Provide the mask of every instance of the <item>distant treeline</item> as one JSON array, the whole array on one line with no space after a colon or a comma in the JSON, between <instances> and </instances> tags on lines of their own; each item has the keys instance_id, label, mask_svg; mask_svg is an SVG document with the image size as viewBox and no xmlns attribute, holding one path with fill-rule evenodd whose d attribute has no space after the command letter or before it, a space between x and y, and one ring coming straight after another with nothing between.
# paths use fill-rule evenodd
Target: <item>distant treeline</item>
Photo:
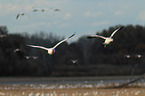
<instances>
[{"instance_id":1,"label":"distant treeline","mask_svg":"<svg viewBox=\"0 0 145 96\"><path fill-rule=\"evenodd\" d=\"M82 36L76 41L69 44L66 42L62 44L56 48L56 53L50 55L45 51L40 49L32 48L25 45L29 44L40 45L47 47L51 47L64 38L52 33L47 34L43 32L37 33L31 35L27 33L18 34L14 33L8 33L8 30L6 26L0 26L0 34L6 35L6 37L1 37L0 40L0 76L96 76L119 75L137 75L144 74L145 70L145 27L140 25L128 25L114 35L114 41L105 48L103 44L103 39L97 38L91 39L87 39L86 36ZM117 25L110 28L101 32L96 32L96 34L105 36L110 36L111 33L122 25ZM137 57L138 54L142 57ZM16 51L17 48L20 51Z\"/></svg>"}]
</instances>

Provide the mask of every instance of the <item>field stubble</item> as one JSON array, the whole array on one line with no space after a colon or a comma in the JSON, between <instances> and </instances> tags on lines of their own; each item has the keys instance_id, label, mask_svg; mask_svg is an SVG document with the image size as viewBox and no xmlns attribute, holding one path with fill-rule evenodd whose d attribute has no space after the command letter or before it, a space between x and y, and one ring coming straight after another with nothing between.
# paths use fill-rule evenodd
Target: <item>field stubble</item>
<instances>
[{"instance_id":1,"label":"field stubble","mask_svg":"<svg viewBox=\"0 0 145 96\"><path fill-rule=\"evenodd\" d=\"M100 77L97 79L93 77L88 78L84 78L85 77L81 78L58 78L32 78L34 79L28 78L20 78L22 79L14 78L16 79L12 78L1 78L0 81L1 81L0 88L0 96L145 96L145 84L144 80L130 84L127 86L123 88L113 88L122 84L124 83L122 82L116 82L117 78L120 80L121 79L127 80L128 77L122 77L124 78L119 77L112 77L113 80L111 82L108 80L111 80L110 77L100 78ZM45 82L43 81L46 80ZM8 82L9 81L11 82Z\"/></svg>"}]
</instances>

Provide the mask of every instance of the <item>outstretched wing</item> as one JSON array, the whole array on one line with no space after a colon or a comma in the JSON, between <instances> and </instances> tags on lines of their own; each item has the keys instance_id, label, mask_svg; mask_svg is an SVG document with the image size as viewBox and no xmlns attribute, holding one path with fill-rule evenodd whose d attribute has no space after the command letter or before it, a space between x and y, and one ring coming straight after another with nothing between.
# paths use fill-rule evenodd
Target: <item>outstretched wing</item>
<instances>
[{"instance_id":1,"label":"outstretched wing","mask_svg":"<svg viewBox=\"0 0 145 96\"><path fill-rule=\"evenodd\" d=\"M16 19L18 19L20 15L21 14L17 14Z\"/></svg>"},{"instance_id":2,"label":"outstretched wing","mask_svg":"<svg viewBox=\"0 0 145 96\"><path fill-rule=\"evenodd\" d=\"M110 37L113 37L115 33L123 28L123 26L117 29L112 33Z\"/></svg>"},{"instance_id":3,"label":"outstretched wing","mask_svg":"<svg viewBox=\"0 0 145 96\"><path fill-rule=\"evenodd\" d=\"M86 37L90 39L91 38L95 38L99 37L100 38L105 39L107 38L99 35L94 35Z\"/></svg>"},{"instance_id":4,"label":"outstretched wing","mask_svg":"<svg viewBox=\"0 0 145 96\"><path fill-rule=\"evenodd\" d=\"M55 48L62 43L75 35L75 33L73 34L67 38L63 40L56 44L53 48Z\"/></svg>"},{"instance_id":5,"label":"outstretched wing","mask_svg":"<svg viewBox=\"0 0 145 96\"><path fill-rule=\"evenodd\" d=\"M26 46L28 46L36 48L45 49L43 50L48 50L48 48L40 46L28 45Z\"/></svg>"}]
</instances>

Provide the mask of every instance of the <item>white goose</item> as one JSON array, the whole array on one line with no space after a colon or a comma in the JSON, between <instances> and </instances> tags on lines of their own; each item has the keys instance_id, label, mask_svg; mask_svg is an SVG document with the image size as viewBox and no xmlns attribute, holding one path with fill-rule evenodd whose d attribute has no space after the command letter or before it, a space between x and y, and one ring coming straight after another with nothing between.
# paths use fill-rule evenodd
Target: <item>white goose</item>
<instances>
[{"instance_id":1,"label":"white goose","mask_svg":"<svg viewBox=\"0 0 145 96\"><path fill-rule=\"evenodd\" d=\"M48 55L49 53L51 55L55 53L55 48L62 43L75 35L75 33L73 34L67 38L59 42L53 47L52 48L48 48L40 46L28 45L26 45L31 47L43 49L48 51Z\"/></svg>"},{"instance_id":2,"label":"white goose","mask_svg":"<svg viewBox=\"0 0 145 96\"><path fill-rule=\"evenodd\" d=\"M95 38L99 37L100 38L105 39L104 44L103 42L105 48L107 44L110 44L110 42L113 42L113 38L112 38L116 32L122 29L124 27L119 27L121 28L116 29L111 35L110 37L106 37L98 35L87 36L89 37L86 38Z\"/></svg>"},{"instance_id":3,"label":"white goose","mask_svg":"<svg viewBox=\"0 0 145 96\"><path fill-rule=\"evenodd\" d=\"M28 15L26 16L30 17L28 14L24 13L18 13L16 17L17 20L20 16Z\"/></svg>"}]
</instances>

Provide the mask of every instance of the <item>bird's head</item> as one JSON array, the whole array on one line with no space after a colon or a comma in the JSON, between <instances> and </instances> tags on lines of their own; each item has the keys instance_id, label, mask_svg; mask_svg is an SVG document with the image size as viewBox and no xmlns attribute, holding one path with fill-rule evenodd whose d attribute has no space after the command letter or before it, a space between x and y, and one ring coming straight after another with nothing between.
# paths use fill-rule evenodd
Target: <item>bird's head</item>
<instances>
[{"instance_id":1,"label":"bird's head","mask_svg":"<svg viewBox=\"0 0 145 96\"><path fill-rule=\"evenodd\" d=\"M103 43L105 46L111 43L112 41L113 43L113 39L109 37L110 38L106 38L104 43Z\"/></svg>"},{"instance_id":2,"label":"bird's head","mask_svg":"<svg viewBox=\"0 0 145 96\"><path fill-rule=\"evenodd\" d=\"M48 48L48 54L53 55L55 53L55 49L54 48L50 48L49 50Z\"/></svg>"}]
</instances>

